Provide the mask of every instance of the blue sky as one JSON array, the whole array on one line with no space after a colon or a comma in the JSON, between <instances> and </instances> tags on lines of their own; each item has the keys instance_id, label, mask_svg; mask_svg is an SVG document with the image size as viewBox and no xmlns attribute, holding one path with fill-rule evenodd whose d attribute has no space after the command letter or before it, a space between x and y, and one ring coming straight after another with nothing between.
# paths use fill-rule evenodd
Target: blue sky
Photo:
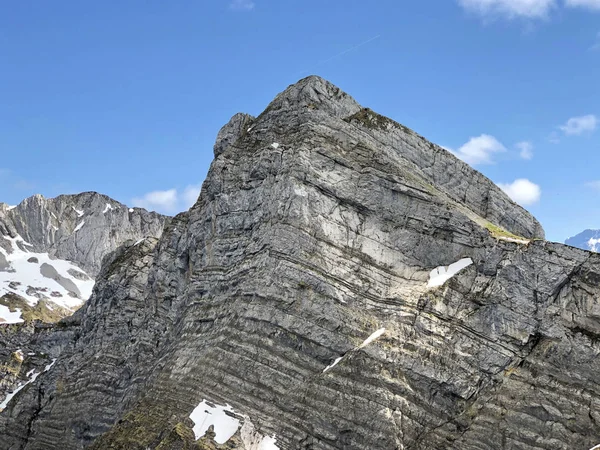
<instances>
[{"instance_id":1,"label":"blue sky","mask_svg":"<svg viewBox=\"0 0 600 450\"><path fill-rule=\"evenodd\" d=\"M0 17L0 86L0 200L12 204L36 192L47 196L91 190L102 192L128 204L137 204L170 213L186 208L196 195L212 159L212 148L217 131L237 111L258 115L278 92L308 74L318 74L338 85L365 105L400 122L465 159L505 189L540 219L550 240L560 241L588 227L600 228L600 133L597 129L600 110L600 0L437 0L403 2L246 0L87 2L59 0L52 2L11 2Z\"/></svg>"}]
</instances>

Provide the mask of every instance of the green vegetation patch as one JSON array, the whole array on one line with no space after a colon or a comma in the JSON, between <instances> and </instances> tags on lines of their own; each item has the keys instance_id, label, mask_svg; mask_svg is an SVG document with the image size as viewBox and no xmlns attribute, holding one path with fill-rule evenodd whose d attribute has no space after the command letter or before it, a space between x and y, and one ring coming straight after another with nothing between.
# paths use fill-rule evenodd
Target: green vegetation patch
<instances>
[{"instance_id":1,"label":"green vegetation patch","mask_svg":"<svg viewBox=\"0 0 600 450\"><path fill-rule=\"evenodd\" d=\"M484 225L486 229L490 232L492 236L498 239L506 238L524 241L529 241L529 239L514 234L488 221Z\"/></svg>"},{"instance_id":2,"label":"green vegetation patch","mask_svg":"<svg viewBox=\"0 0 600 450\"><path fill-rule=\"evenodd\" d=\"M21 309L21 316L25 322L31 322L37 320L46 323L55 323L65 317L72 315L73 311L58 305L46 299L40 299L35 306L31 306L24 298L12 293L8 293L1 297L0 298L0 305L7 306L12 313L17 309Z\"/></svg>"}]
</instances>

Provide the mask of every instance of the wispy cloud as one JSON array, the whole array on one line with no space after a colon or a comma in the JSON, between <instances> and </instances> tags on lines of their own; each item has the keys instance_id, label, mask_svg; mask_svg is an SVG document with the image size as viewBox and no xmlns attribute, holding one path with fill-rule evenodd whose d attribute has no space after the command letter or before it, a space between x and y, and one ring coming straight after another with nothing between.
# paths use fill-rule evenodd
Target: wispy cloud
<instances>
[{"instance_id":1,"label":"wispy cloud","mask_svg":"<svg viewBox=\"0 0 600 450\"><path fill-rule=\"evenodd\" d=\"M196 201L200 192L200 185L189 185L180 193L176 188L165 190L158 190L147 193L140 197L136 197L132 199L132 205L154 211L160 212L166 214L174 214L189 209Z\"/></svg>"},{"instance_id":2,"label":"wispy cloud","mask_svg":"<svg viewBox=\"0 0 600 450\"><path fill-rule=\"evenodd\" d=\"M556 0L458 0L458 3L466 10L484 17L490 18L497 17L537 19L547 17L552 9L556 7Z\"/></svg>"},{"instance_id":3,"label":"wispy cloud","mask_svg":"<svg viewBox=\"0 0 600 450\"><path fill-rule=\"evenodd\" d=\"M566 135L581 135L587 133L591 133L595 131L598 124L598 120L596 116L592 114L570 118L565 124L559 127Z\"/></svg>"},{"instance_id":4,"label":"wispy cloud","mask_svg":"<svg viewBox=\"0 0 600 450\"><path fill-rule=\"evenodd\" d=\"M561 8L580 8L595 11L600 11L600 0L457 0L458 4L467 11L478 15L487 20L503 17L510 19L544 19L548 18L553 10Z\"/></svg>"},{"instance_id":5,"label":"wispy cloud","mask_svg":"<svg viewBox=\"0 0 600 450\"><path fill-rule=\"evenodd\" d=\"M590 188L595 190L600 191L600 180L597 180L593 181L586 183L586 186Z\"/></svg>"},{"instance_id":6,"label":"wispy cloud","mask_svg":"<svg viewBox=\"0 0 600 450\"><path fill-rule=\"evenodd\" d=\"M498 186L515 202L523 206L528 206L534 204L540 200L541 196L541 187L527 179L518 179L511 183L499 183Z\"/></svg>"},{"instance_id":7,"label":"wispy cloud","mask_svg":"<svg viewBox=\"0 0 600 450\"><path fill-rule=\"evenodd\" d=\"M594 10L600 10L600 0L565 0L565 5L568 7L582 8Z\"/></svg>"},{"instance_id":8,"label":"wispy cloud","mask_svg":"<svg viewBox=\"0 0 600 450\"><path fill-rule=\"evenodd\" d=\"M527 160L531 160L533 157L533 144L529 141L523 141L516 144L516 148L520 151L519 155L522 159Z\"/></svg>"},{"instance_id":9,"label":"wispy cloud","mask_svg":"<svg viewBox=\"0 0 600 450\"><path fill-rule=\"evenodd\" d=\"M235 11L249 11L254 9L255 8L255 4L253 1L249 0L232 0L229 5L229 9Z\"/></svg>"},{"instance_id":10,"label":"wispy cloud","mask_svg":"<svg viewBox=\"0 0 600 450\"><path fill-rule=\"evenodd\" d=\"M507 148L494 137L486 134L483 134L477 137L473 137L456 151L450 149L446 149L454 153L459 158L471 165L479 165L492 164L494 163L493 156L498 153L505 152Z\"/></svg>"}]
</instances>

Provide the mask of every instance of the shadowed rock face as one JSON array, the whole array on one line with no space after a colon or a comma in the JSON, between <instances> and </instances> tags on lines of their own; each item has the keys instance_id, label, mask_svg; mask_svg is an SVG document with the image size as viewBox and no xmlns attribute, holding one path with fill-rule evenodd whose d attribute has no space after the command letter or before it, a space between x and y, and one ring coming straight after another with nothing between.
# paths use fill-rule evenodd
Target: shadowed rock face
<instances>
[{"instance_id":1,"label":"shadowed rock face","mask_svg":"<svg viewBox=\"0 0 600 450\"><path fill-rule=\"evenodd\" d=\"M131 449L251 448L240 430L225 447L215 443L210 435L195 443L189 414L203 401L232 407L242 423L250 422L262 436L275 436L279 449L587 449L600 442L600 388L598 381L600 338L600 255L541 240L508 242L504 239L543 237L539 223L485 178L447 152L392 121L363 108L349 96L320 78L310 77L285 90L258 118L238 117L214 148L219 148L195 207L173 219L161 237L118 249L103 265L94 295L67 325L76 329L53 367L22 391L0 416L0 448ZM472 261L440 287L427 288L431 270L460 261Z\"/></svg>"}]
</instances>

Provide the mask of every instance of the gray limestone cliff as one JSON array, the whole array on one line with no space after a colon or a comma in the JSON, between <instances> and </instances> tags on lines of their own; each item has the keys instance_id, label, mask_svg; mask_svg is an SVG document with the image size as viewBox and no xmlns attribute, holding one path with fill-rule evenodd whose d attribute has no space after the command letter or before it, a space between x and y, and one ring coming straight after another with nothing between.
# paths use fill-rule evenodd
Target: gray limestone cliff
<instances>
[{"instance_id":1,"label":"gray limestone cliff","mask_svg":"<svg viewBox=\"0 0 600 450\"><path fill-rule=\"evenodd\" d=\"M160 238L122 246L104 261L92 298L60 329L64 340L54 365L18 393L0 415L1 449L274 449L395 449L399 450L588 449L600 442L600 255L545 241L539 223L481 174L412 131L357 104L351 97L319 77L309 77L283 91L258 118L238 114L219 134L213 162L195 207L171 220ZM240 424L228 441L219 442L222 429L210 427L204 436L195 436L193 414L202 405L200 412L228 410L227 419Z\"/></svg>"}]
</instances>

